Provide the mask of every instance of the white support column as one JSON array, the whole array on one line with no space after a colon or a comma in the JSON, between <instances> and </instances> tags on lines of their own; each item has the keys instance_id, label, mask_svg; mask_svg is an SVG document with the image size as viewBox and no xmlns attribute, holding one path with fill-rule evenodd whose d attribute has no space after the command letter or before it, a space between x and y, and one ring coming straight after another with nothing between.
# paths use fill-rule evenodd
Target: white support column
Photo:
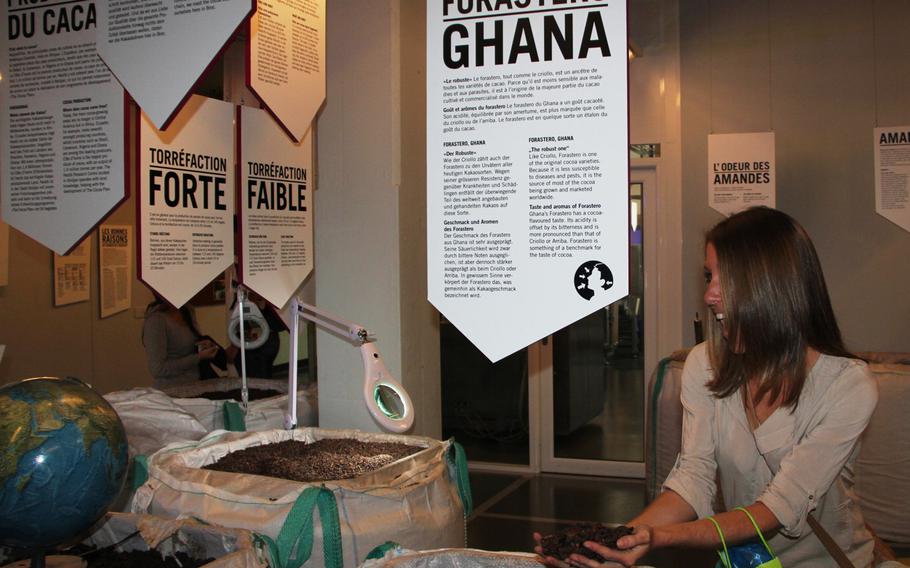
<instances>
[{"instance_id":1,"label":"white support column","mask_svg":"<svg viewBox=\"0 0 910 568\"><path fill-rule=\"evenodd\" d=\"M333 1L327 5L327 101L317 123L317 189L314 195L316 256L316 305L363 323L378 336L378 345L393 375L401 372L398 286L398 196L400 151L397 139L399 107L392 54L392 17L389 2ZM362 402L362 366L358 352L347 343L317 329L320 427L379 431Z\"/></svg>"},{"instance_id":2,"label":"white support column","mask_svg":"<svg viewBox=\"0 0 910 568\"><path fill-rule=\"evenodd\" d=\"M378 339L376 344L390 371L408 389L414 401L417 421L413 433L440 437L438 330L435 313L425 299L426 260L415 262L414 250L425 250L425 201L422 196L425 162L406 157L404 148L419 148L423 156L424 133L414 128L402 143L402 90L407 90L410 96L425 89L424 84L404 84L413 80L412 69L403 70L401 51L401 9L411 11L415 8L399 1L332 0L327 6L327 101L317 121L317 181L314 202L316 305L366 326ZM362 401L362 367L358 352L345 342L318 330L317 337L320 427L380 431ZM420 30L409 29L409 36L424 37ZM421 18L408 18L412 27Z\"/></svg>"}]
</instances>

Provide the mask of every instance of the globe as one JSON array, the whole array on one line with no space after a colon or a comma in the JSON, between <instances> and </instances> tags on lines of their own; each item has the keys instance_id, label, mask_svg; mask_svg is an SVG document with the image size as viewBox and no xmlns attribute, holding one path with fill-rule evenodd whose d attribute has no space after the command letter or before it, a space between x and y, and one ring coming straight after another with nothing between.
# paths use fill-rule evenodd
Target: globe
<instances>
[{"instance_id":1,"label":"globe","mask_svg":"<svg viewBox=\"0 0 910 568\"><path fill-rule=\"evenodd\" d=\"M0 544L37 550L47 549L80 536L104 514L121 490L129 461L126 434L118 415L104 398L79 380L42 377L25 380L0 387Z\"/></svg>"}]
</instances>

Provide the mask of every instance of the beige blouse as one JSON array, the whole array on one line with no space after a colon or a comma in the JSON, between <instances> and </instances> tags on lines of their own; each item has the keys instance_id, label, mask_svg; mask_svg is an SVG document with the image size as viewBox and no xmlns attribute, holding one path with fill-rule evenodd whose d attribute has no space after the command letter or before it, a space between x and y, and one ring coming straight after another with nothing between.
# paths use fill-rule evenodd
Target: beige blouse
<instances>
[{"instance_id":1,"label":"beige blouse","mask_svg":"<svg viewBox=\"0 0 910 568\"><path fill-rule=\"evenodd\" d=\"M700 343L688 356L683 372L681 393L683 424L681 452L663 487L678 494L703 518L713 514L718 479L726 510L760 501L774 513L783 527L768 541L786 568L831 567L834 562L806 521L810 511L847 554L857 568L871 566L873 544L871 535L866 529L855 492L853 467L859 451L859 438L869 421L878 399L877 385L862 361L821 355L808 376L796 409L778 408L753 433L739 395L718 399L705 386L712 376L706 345Z\"/></svg>"},{"instance_id":2,"label":"beige blouse","mask_svg":"<svg viewBox=\"0 0 910 568\"><path fill-rule=\"evenodd\" d=\"M146 354L148 370L154 379L155 387L160 389L187 382L199 380L199 360L195 344L198 338L188 326L169 317L164 307L147 312L143 326L142 340Z\"/></svg>"}]
</instances>

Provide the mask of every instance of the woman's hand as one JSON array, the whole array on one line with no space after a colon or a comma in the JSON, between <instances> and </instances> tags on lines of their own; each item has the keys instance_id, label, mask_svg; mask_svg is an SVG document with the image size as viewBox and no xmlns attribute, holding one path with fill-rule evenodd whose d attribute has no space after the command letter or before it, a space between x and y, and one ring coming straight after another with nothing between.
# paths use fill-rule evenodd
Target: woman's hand
<instances>
[{"instance_id":1,"label":"woman's hand","mask_svg":"<svg viewBox=\"0 0 910 568\"><path fill-rule=\"evenodd\" d=\"M627 567L632 566L650 551L651 547L653 529L647 525L639 525L634 528L633 534L622 537L617 540L617 548L611 548L592 541L584 542L585 547L605 558L609 562L603 563L579 554L572 554L568 559L572 565L594 568L605 566L615 565L614 562Z\"/></svg>"},{"instance_id":2,"label":"woman's hand","mask_svg":"<svg viewBox=\"0 0 910 568\"><path fill-rule=\"evenodd\" d=\"M558 568L568 568L570 564L558 559L544 555L541 543L542 535L536 532L532 534L536 544L534 550L543 560L546 565Z\"/></svg>"},{"instance_id":3,"label":"woman's hand","mask_svg":"<svg viewBox=\"0 0 910 568\"><path fill-rule=\"evenodd\" d=\"M197 343L198 354L199 360L211 360L218 354L219 348L212 340L203 340Z\"/></svg>"},{"instance_id":4,"label":"woman's hand","mask_svg":"<svg viewBox=\"0 0 910 568\"><path fill-rule=\"evenodd\" d=\"M641 525L635 528L635 532L618 540L615 544L621 549L609 548L595 542L589 541L584 543L585 548L593 551L605 558L607 562L601 562L580 554L574 554L563 560L549 556L544 556L543 549L540 544L540 533L534 533L534 540L537 544L533 549L543 560L544 564L561 568L583 567L590 568L607 568L611 566L632 566L651 549L651 526Z\"/></svg>"}]
</instances>

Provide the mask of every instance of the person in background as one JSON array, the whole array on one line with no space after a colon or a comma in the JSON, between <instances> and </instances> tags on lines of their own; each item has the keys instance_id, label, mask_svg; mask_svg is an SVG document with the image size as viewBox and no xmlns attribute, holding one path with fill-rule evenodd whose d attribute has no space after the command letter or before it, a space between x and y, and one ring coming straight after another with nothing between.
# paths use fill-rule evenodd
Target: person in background
<instances>
[{"instance_id":1,"label":"person in background","mask_svg":"<svg viewBox=\"0 0 910 568\"><path fill-rule=\"evenodd\" d=\"M156 293L155 300L148 305L143 326L142 341L146 354L148 368L154 379L154 387L161 388L200 379L200 368L216 358L222 350L215 342L199 333L190 307L175 308Z\"/></svg>"},{"instance_id":2,"label":"person in background","mask_svg":"<svg viewBox=\"0 0 910 568\"><path fill-rule=\"evenodd\" d=\"M729 546L757 539L748 515L735 509L743 506L752 516L786 568L834 566L834 561L811 527L813 517L834 539L857 568L869 567L873 561L873 536L867 529L853 485L853 466L859 450L859 440L878 401L877 385L864 363L845 350L829 298L820 263L810 237L796 221L782 212L766 208L751 208L723 220L706 234L704 301L715 316L706 323L707 341L694 347L686 360L682 380L683 427L681 452L657 499L627 523L635 532L618 540L615 550L589 541L585 546L609 560L631 566L653 549L668 547L721 549L719 531L708 518L713 515ZM579 566L598 567L599 563L574 553L567 561ZM725 511L716 513L713 507L719 482ZM562 565L558 559L547 558L549 565Z\"/></svg>"}]
</instances>

